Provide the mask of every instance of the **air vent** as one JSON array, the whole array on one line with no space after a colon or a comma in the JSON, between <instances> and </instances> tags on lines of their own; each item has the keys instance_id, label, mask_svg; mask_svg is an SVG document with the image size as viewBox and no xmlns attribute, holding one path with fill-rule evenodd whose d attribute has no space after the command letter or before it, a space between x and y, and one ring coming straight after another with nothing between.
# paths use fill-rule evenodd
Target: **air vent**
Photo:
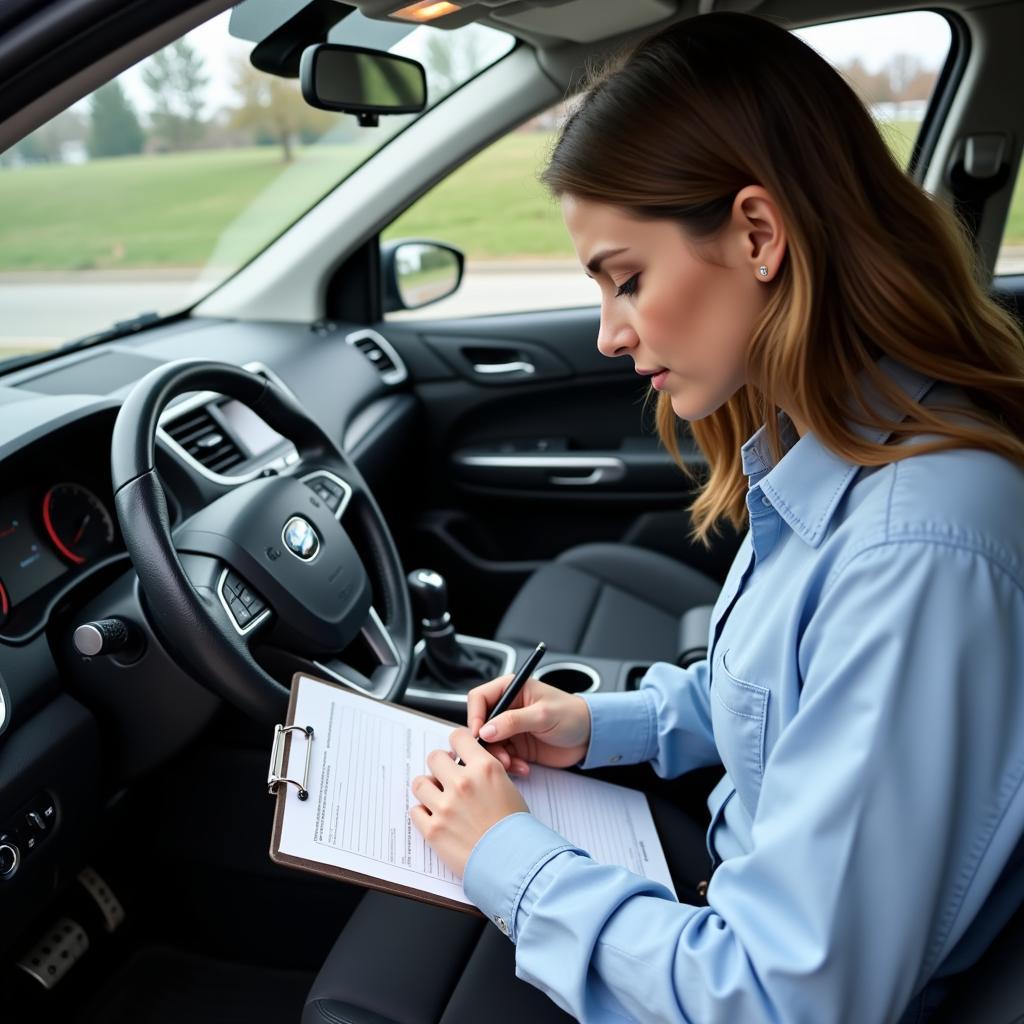
<instances>
[{"instance_id":1,"label":"air vent","mask_svg":"<svg viewBox=\"0 0 1024 1024\"><path fill-rule=\"evenodd\" d=\"M203 466L215 473L224 473L244 460L243 453L211 415L207 406L202 406L189 412L165 426L166 431L181 447L184 451Z\"/></svg>"},{"instance_id":2,"label":"air vent","mask_svg":"<svg viewBox=\"0 0 1024 1024\"><path fill-rule=\"evenodd\" d=\"M365 330L346 335L346 342L362 351L377 369L385 383L396 384L404 380L408 374L404 364L391 344L376 331Z\"/></svg>"}]
</instances>

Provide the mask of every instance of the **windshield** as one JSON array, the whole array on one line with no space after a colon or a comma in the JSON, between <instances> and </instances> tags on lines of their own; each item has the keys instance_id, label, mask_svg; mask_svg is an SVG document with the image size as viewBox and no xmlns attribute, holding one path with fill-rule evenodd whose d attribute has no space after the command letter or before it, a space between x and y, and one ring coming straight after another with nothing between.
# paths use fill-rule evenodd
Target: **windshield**
<instances>
[{"instance_id":1,"label":"windshield","mask_svg":"<svg viewBox=\"0 0 1024 1024\"><path fill-rule=\"evenodd\" d=\"M169 315L191 306L249 261L418 115L381 116L379 127L361 128L353 115L328 113L306 105L295 81L257 71L249 59L255 43L305 4L278 0L249 0L185 35L68 109L0 156L0 366L18 356L43 352L146 314ZM430 106L512 49L513 36L474 24L455 30L372 21L354 12L333 28L328 41L383 49L422 61L426 69Z\"/></svg>"}]
</instances>

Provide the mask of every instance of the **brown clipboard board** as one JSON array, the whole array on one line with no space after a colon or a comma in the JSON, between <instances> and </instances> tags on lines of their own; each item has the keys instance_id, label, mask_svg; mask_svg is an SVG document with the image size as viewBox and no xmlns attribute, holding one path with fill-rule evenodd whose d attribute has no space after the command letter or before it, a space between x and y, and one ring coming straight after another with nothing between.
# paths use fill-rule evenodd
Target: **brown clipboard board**
<instances>
[{"instance_id":1,"label":"brown clipboard board","mask_svg":"<svg viewBox=\"0 0 1024 1024\"><path fill-rule=\"evenodd\" d=\"M297 791L282 781L277 784L275 794L276 803L269 852L271 860L275 863L361 886L460 911L481 918L486 916L475 906L422 890L365 874L281 852L280 845L286 799L297 799ZM303 725L294 721L299 678L305 677L368 700L375 700L353 688L345 687L335 681L308 673L296 672L292 677L290 697L284 726ZM403 706L400 710L456 728L456 724L446 719ZM288 765L290 746L296 733L290 732L283 737L283 756L280 763ZM305 738L301 742L310 742Z\"/></svg>"}]
</instances>

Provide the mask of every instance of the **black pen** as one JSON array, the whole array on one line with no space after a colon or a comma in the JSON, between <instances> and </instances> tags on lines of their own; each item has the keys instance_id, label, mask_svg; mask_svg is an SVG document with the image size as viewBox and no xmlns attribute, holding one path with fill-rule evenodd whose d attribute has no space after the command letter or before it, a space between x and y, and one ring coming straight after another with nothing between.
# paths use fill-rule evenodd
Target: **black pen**
<instances>
[{"instance_id":1,"label":"black pen","mask_svg":"<svg viewBox=\"0 0 1024 1024\"><path fill-rule=\"evenodd\" d=\"M508 709L517 696L546 651L546 645L541 641L516 672L512 680L486 718L485 724ZM456 758L456 764L462 767L464 763L461 758ZM478 735L477 742L481 744L485 742Z\"/></svg>"}]
</instances>

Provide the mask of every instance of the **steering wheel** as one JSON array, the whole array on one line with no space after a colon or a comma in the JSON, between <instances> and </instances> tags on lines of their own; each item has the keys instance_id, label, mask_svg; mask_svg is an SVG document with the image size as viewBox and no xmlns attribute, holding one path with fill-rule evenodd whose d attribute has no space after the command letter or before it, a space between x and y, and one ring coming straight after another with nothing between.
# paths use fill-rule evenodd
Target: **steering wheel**
<instances>
[{"instance_id":1,"label":"steering wheel","mask_svg":"<svg viewBox=\"0 0 1024 1024\"><path fill-rule=\"evenodd\" d=\"M397 702L405 690L413 666L413 621L401 560L381 511L356 467L288 394L270 380L230 364L204 360L180 360L155 369L137 382L122 406L113 428L111 462L116 515L143 592L150 624L199 681L259 721L282 722L290 691L259 664L253 653L254 639L268 646L282 664L298 660L378 699ZM155 440L160 413L174 397L189 391L212 391L239 400L296 447L299 458L293 466L225 489L225 493L171 530L166 499L155 469ZM366 642L362 672L340 658L361 632Z\"/></svg>"}]
</instances>

